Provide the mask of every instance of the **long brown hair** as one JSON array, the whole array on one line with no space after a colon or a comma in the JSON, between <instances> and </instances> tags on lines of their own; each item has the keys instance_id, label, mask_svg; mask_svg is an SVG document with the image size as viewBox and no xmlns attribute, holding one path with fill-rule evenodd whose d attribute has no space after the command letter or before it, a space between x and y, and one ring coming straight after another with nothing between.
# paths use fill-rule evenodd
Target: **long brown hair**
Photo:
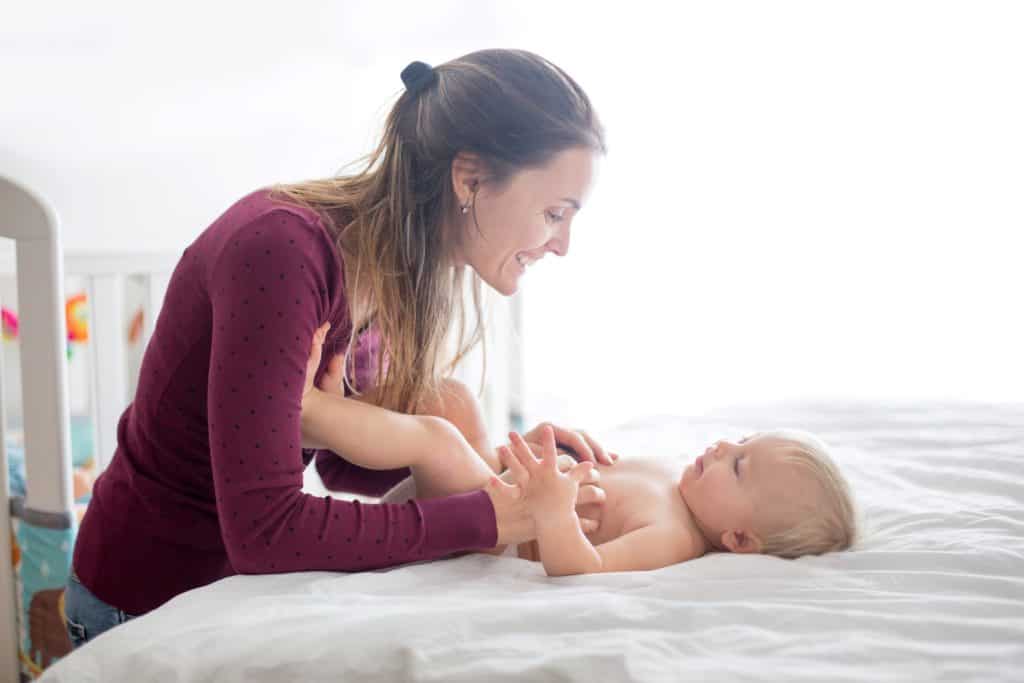
<instances>
[{"instance_id":1,"label":"long brown hair","mask_svg":"<svg viewBox=\"0 0 1024 683\"><path fill-rule=\"evenodd\" d=\"M603 129L583 89L561 69L541 57L523 50L491 49L478 51L434 67L434 77L425 87L402 91L387 117L382 138L374 151L356 162L366 166L355 174L274 186L275 195L320 212L334 235L343 260L352 327L348 345L351 350L357 333L372 322L377 325L382 340L376 365L377 404L403 412L415 412L425 398L437 396L440 382L477 343L483 342L486 373L486 341L481 303L481 279L471 271L475 326L467 339L463 289L466 267L453 265L452 256L462 237L456 226L460 207L451 182L452 161L460 151L477 155L487 171L487 182L499 188L519 171L544 165L560 152L581 146L605 153ZM455 354L445 366L441 360L453 322L459 320Z\"/></svg>"}]
</instances>

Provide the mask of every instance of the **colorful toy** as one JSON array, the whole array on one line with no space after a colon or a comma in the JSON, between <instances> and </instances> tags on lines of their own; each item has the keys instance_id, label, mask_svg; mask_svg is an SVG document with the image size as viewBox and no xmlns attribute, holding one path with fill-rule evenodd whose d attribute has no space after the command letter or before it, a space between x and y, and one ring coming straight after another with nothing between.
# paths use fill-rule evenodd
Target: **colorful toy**
<instances>
[{"instance_id":1,"label":"colorful toy","mask_svg":"<svg viewBox=\"0 0 1024 683\"><path fill-rule=\"evenodd\" d=\"M18 318L16 313L5 307L0 310L0 316L2 316L2 338L7 341L12 341L16 339L18 334Z\"/></svg>"},{"instance_id":2,"label":"colorful toy","mask_svg":"<svg viewBox=\"0 0 1024 683\"><path fill-rule=\"evenodd\" d=\"M65 306L66 320L68 338L69 342L84 342L88 341L89 334L88 325L88 313L86 303L86 295L82 292L67 299Z\"/></svg>"},{"instance_id":3,"label":"colorful toy","mask_svg":"<svg viewBox=\"0 0 1024 683\"><path fill-rule=\"evenodd\" d=\"M144 314L143 309L140 307L133 316L129 326L128 337L129 344L135 345L139 340L143 331Z\"/></svg>"},{"instance_id":4,"label":"colorful toy","mask_svg":"<svg viewBox=\"0 0 1024 683\"><path fill-rule=\"evenodd\" d=\"M72 357L72 343L87 342L89 337L87 300L85 293L79 293L67 299L65 305L66 324L68 338L67 355L69 362ZM2 317L2 338L6 341L15 341L18 337L19 324L17 313L3 306L1 313Z\"/></svg>"}]
</instances>

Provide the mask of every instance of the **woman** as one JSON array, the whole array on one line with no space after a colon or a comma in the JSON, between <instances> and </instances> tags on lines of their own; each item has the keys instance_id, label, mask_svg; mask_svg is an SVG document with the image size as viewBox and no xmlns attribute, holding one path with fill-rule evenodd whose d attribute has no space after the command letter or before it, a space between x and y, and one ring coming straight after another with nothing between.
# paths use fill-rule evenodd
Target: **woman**
<instances>
[{"instance_id":1,"label":"woman","mask_svg":"<svg viewBox=\"0 0 1024 683\"><path fill-rule=\"evenodd\" d=\"M505 296L513 294L526 267L549 252L566 255L571 221L589 190L595 157L604 153L603 131L584 92L564 72L536 55L521 51L486 49L433 68L416 61L401 73L406 88L388 116L383 139L361 173L256 191L230 207L186 249L171 278L157 325L144 357L135 399L120 419L116 455L97 481L78 535L65 602L69 633L75 646L188 590L233 574L377 568L532 540L532 517L507 485L400 504L369 504L310 496L301 491L303 470L312 457L330 489L378 496L410 474L410 469L367 470L330 451L304 451L300 417L309 349L321 322L332 326L322 345L346 394L362 390L361 400L404 414L438 411L454 365L480 338L480 279ZM556 427L556 438L582 458L610 463L612 458L587 435ZM466 343L461 291L467 265L474 272L476 327ZM448 332L458 317L460 334L453 359L443 357ZM480 449L492 470L500 469L492 451ZM539 443L540 426L524 436ZM336 358L352 348L349 365Z\"/></svg>"}]
</instances>

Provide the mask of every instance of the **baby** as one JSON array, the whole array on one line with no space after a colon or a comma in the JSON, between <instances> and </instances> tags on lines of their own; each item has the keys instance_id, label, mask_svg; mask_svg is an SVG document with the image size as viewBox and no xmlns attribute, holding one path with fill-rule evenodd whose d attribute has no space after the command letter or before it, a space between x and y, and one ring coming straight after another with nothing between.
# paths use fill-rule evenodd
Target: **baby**
<instances>
[{"instance_id":1,"label":"baby","mask_svg":"<svg viewBox=\"0 0 1024 683\"><path fill-rule=\"evenodd\" d=\"M849 548L856 534L855 517L849 489L820 439L798 430L772 430L751 435L737 442L718 441L681 470L677 458L623 458L614 465L596 465L606 495L599 529L585 534L578 525L575 495L590 463L563 474L555 465L556 449L550 430L546 435L540 459L513 433L511 447L499 447L502 462L507 464L535 516L537 540L519 546L519 556L542 562L547 574L555 576L587 573L654 569L693 559L713 551L770 554L789 558Z\"/></svg>"},{"instance_id":2,"label":"baby","mask_svg":"<svg viewBox=\"0 0 1024 683\"><path fill-rule=\"evenodd\" d=\"M491 449L478 405L470 392L458 382L445 383L445 397L420 414L410 415L379 408L369 400L342 397L330 385L337 381L332 372L319 389L312 385L326 328L320 328L314 338L302 403L303 441L329 448L353 463L371 469L410 468L412 475L405 490L423 499L476 490L488 486L517 488L535 521L536 540L517 546L518 556L542 562L549 575L654 569L689 560L713 551L754 552L789 557L847 549L857 534L849 487L827 453L824 443L807 433L790 429L759 432L735 443L719 441L681 471L677 459L620 458L614 464L574 463L571 457L558 454L552 429L546 427L541 444L528 445L513 431L509 445ZM505 547L482 550L501 555Z\"/></svg>"}]
</instances>

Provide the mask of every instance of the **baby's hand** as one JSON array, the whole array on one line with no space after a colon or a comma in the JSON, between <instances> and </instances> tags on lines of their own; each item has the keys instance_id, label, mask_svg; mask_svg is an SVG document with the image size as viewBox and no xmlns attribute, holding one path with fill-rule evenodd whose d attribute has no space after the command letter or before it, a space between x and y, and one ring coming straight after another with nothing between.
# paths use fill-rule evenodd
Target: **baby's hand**
<instances>
[{"instance_id":1,"label":"baby's hand","mask_svg":"<svg viewBox=\"0 0 1024 683\"><path fill-rule=\"evenodd\" d=\"M503 446L499 448L499 457L504 465L512 471L515 479L521 488L524 499L536 520L573 513L580 483L588 478L594 462L586 461L576 464L565 473L559 471L553 430L547 426L543 431L541 459L537 460L526 443L516 432L509 433L512 449Z\"/></svg>"}]
</instances>

